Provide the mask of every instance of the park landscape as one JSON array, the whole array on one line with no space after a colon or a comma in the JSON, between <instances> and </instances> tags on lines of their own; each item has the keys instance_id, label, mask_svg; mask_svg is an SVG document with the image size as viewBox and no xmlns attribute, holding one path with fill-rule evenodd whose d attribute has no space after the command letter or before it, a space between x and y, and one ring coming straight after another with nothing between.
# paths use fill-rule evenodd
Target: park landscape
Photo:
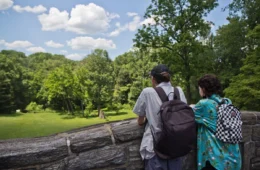
<instances>
[{"instance_id":1,"label":"park landscape","mask_svg":"<svg viewBox=\"0 0 260 170\"><path fill-rule=\"evenodd\" d=\"M181 86L184 90L189 103L194 105L199 99L197 81L200 76L208 73L217 75L221 80L223 87L223 96L229 97L241 110L247 110L260 111L260 24L260 0L232 0L227 4L221 6L221 12L226 13L225 23L216 27L214 21L207 19L208 15L222 4L224 0L207 0L203 1L191 0L151 0L145 6L142 14L144 22L139 21L137 26L134 30L130 40L133 45L130 50L126 50L112 58L110 56L110 51L114 49L114 43L110 46L104 45L109 40L102 39L101 44L90 46L91 42L96 44L100 40L88 37L92 32L86 28L90 23L82 23L82 28L71 24L69 20L67 25L59 26L58 22L56 27L44 23L55 14L67 14L55 8L46 9L37 14L43 31L51 34L49 38L53 36L57 30L67 34L79 36L66 42L68 46L74 49L87 50L81 59L70 58L71 56L38 48L29 52L22 49L21 44L31 42L20 41L11 43L4 35L10 34L5 27L0 28L0 123L0 139L26 138L46 136L71 130L92 125L135 118L136 116L131 110L143 88L151 86L149 72L152 67L160 63L166 64L172 71L171 83L175 86ZM13 4L9 7L0 3L0 10L5 11L12 10L11 14L17 12L20 16L29 10L10 0L4 0ZM80 6L72 6L74 11L82 9L105 9L100 5L89 2ZM115 30L111 32L109 38L124 32L127 28L117 23ZM131 11L125 11L135 22L139 16ZM47 44L63 47L65 46L51 41ZM0 18L0 22L3 24L5 12ZM82 19L89 19L87 12ZM101 33L108 30L93 30ZM70 19L74 19L72 10ZM135 0L135 7L140 2ZM74 42L77 40L85 40L82 42ZM29 8L33 11L39 8ZM128 30L132 29L130 22Z\"/></svg>"}]
</instances>

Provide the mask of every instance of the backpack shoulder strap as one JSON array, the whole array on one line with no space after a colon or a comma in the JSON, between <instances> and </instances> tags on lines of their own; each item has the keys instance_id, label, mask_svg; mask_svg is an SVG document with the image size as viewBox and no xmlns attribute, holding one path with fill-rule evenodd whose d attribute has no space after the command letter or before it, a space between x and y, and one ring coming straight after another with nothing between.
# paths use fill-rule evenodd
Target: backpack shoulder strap
<instances>
[{"instance_id":1,"label":"backpack shoulder strap","mask_svg":"<svg viewBox=\"0 0 260 170\"><path fill-rule=\"evenodd\" d=\"M154 88L157 93L159 96L162 102L165 102L169 100L168 97L164 91L161 87L158 87Z\"/></svg>"},{"instance_id":2,"label":"backpack shoulder strap","mask_svg":"<svg viewBox=\"0 0 260 170\"><path fill-rule=\"evenodd\" d=\"M180 95L179 91L177 87L174 87L174 99L180 100Z\"/></svg>"}]
</instances>

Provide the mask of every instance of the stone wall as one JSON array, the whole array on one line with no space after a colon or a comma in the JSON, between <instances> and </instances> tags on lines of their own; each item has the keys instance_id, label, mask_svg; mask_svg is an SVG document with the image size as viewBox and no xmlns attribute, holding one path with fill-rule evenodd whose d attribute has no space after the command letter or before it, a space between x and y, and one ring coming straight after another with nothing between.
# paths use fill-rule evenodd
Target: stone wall
<instances>
[{"instance_id":1,"label":"stone wall","mask_svg":"<svg viewBox=\"0 0 260 170\"><path fill-rule=\"evenodd\" d=\"M143 132L143 127L138 127L136 120L128 120L119 122L93 126L51 136L39 138L25 139L4 140L0 141L0 169L17 170L90 170L99 170L103 169L112 170L134 170L143 169L143 163L141 160L139 153L139 148ZM243 112L242 117L244 123L243 128L243 134L244 138L241 144L241 148L243 159L243 170L260 170L260 112ZM183 159L183 170L191 170L196 169L195 151L193 151Z\"/></svg>"}]
</instances>

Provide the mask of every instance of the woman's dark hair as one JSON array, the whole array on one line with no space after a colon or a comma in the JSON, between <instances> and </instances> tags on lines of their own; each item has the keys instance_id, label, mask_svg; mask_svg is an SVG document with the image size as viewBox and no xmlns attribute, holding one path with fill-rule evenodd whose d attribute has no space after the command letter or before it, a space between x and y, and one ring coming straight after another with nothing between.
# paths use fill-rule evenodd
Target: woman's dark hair
<instances>
[{"instance_id":1,"label":"woman's dark hair","mask_svg":"<svg viewBox=\"0 0 260 170\"><path fill-rule=\"evenodd\" d=\"M153 76L157 83L160 84L162 82L169 82L170 80L170 75L169 70L167 66L163 64L160 64L156 66L151 70L150 75Z\"/></svg>"},{"instance_id":2,"label":"woman's dark hair","mask_svg":"<svg viewBox=\"0 0 260 170\"><path fill-rule=\"evenodd\" d=\"M222 92L221 84L218 78L214 75L210 74L207 74L205 75L199 79L198 84L200 88L204 89L204 94L205 92L206 97L210 97L213 94L219 94L219 96Z\"/></svg>"}]
</instances>

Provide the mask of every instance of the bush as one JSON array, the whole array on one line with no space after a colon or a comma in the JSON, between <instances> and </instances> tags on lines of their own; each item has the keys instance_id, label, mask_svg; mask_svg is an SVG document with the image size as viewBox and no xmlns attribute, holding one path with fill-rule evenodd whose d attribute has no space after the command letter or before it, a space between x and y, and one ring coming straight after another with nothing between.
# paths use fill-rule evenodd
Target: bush
<instances>
[{"instance_id":1,"label":"bush","mask_svg":"<svg viewBox=\"0 0 260 170\"><path fill-rule=\"evenodd\" d=\"M133 108L134 107L129 104L124 104L123 107L123 109L128 110L132 110Z\"/></svg>"},{"instance_id":2,"label":"bush","mask_svg":"<svg viewBox=\"0 0 260 170\"><path fill-rule=\"evenodd\" d=\"M36 113L37 112L42 111L42 105L37 105L37 103L35 102L31 102L28 106L27 104L26 110L30 112Z\"/></svg>"}]
</instances>

